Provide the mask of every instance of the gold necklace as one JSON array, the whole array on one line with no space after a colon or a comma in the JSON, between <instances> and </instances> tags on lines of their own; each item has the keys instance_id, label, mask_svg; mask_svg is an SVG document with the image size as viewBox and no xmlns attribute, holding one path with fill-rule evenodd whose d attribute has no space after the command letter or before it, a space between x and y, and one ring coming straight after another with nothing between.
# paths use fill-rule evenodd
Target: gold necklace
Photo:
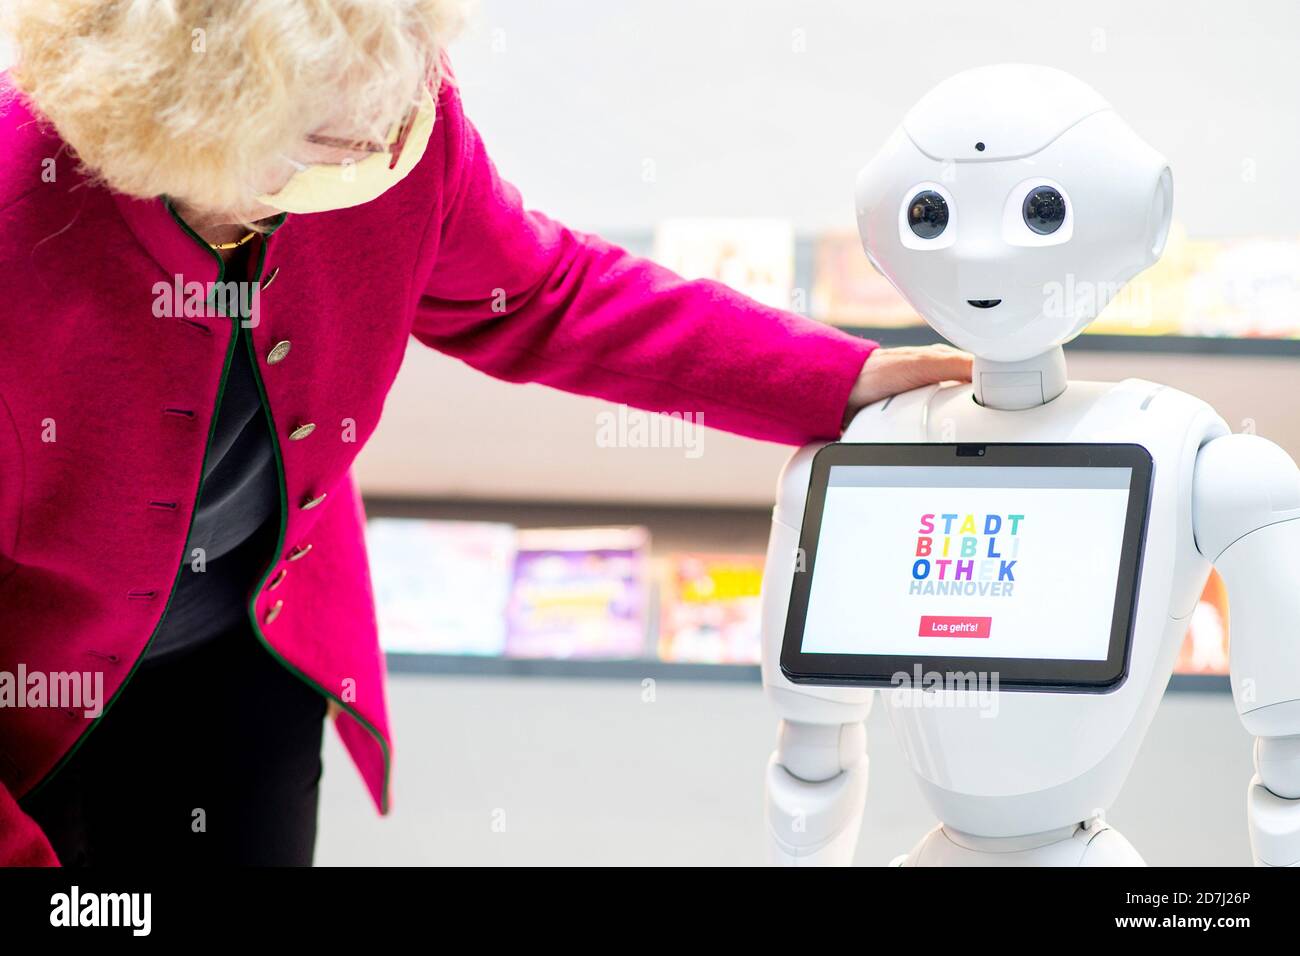
<instances>
[{"instance_id":1,"label":"gold necklace","mask_svg":"<svg viewBox=\"0 0 1300 956\"><path fill-rule=\"evenodd\" d=\"M208 243L211 249L218 251L227 251L239 248L250 241L258 234L256 230L253 230L237 241L222 243Z\"/></svg>"}]
</instances>

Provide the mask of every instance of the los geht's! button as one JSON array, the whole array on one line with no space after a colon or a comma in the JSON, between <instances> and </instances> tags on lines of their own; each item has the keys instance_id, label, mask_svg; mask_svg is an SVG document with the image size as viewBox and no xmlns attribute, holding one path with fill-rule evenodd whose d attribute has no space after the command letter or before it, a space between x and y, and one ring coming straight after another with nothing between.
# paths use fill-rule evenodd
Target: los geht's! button
<instances>
[{"instance_id":1,"label":"los geht's! button","mask_svg":"<svg viewBox=\"0 0 1300 956\"><path fill-rule=\"evenodd\" d=\"M918 636L925 637L973 638L989 638L992 617L942 616L921 616Z\"/></svg>"}]
</instances>

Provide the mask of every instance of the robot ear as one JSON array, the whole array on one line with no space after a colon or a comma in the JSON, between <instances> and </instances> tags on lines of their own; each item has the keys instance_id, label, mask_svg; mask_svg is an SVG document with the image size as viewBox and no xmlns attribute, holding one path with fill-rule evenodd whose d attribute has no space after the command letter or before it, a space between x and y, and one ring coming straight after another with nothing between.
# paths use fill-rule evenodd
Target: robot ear
<instances>
[{"instance_id":1,"label":"robot ear","mask_svg":"<svg viewBox=\"0 0 1300 956\"><path fill-rule=\"evenodd\" d=\"M1149 250L1152 264L1158 260L1163 253L1170 229L1172 217L1173 196L1172 175L1169 166L1164 166L1159 174L1152 197L1148 225Z\"/></svg>"}]
</instances>

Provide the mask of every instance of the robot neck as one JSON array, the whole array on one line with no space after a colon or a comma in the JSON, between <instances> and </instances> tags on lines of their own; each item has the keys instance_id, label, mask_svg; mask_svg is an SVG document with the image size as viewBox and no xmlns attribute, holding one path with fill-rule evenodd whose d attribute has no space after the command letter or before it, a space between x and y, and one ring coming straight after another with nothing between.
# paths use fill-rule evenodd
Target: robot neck
<instances>
[{"instance_id":1,"label":"robot neck","mask_svg":"<svg viewBox=\"0 0 1300 956\"><path fill-rule=\"evenodd\" d=\"M972 376L975 400L982 406L1004 410L1021 410L1046 404L1063 392L1067 385L1065 358L1062 348L1058 346L1036 357L1016 362L998 362L978 357L974 359Z\"/></svg>"}]
</instances>

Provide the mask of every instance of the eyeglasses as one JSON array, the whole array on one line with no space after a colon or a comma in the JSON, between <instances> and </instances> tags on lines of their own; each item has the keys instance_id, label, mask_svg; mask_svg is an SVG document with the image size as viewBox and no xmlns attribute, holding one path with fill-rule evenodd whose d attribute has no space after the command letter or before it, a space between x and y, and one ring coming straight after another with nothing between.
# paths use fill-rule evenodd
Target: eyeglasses
<instances>
[{"instance_id":1,"label":"eyeglasses","mask_svg":"<svg viewBox=\"0 0 1300 956\"><path fill-rule=\"evenodd\" d=\"M417 118L420 106L416 104L408 110L397 129L397 133L391 144L380 144L369 141L358 141L313 134L309 134L305 137L308 142L342 150L377 154L386 152L390 154L389 170L395 169Z\"/></svg>"}]
</instances>

